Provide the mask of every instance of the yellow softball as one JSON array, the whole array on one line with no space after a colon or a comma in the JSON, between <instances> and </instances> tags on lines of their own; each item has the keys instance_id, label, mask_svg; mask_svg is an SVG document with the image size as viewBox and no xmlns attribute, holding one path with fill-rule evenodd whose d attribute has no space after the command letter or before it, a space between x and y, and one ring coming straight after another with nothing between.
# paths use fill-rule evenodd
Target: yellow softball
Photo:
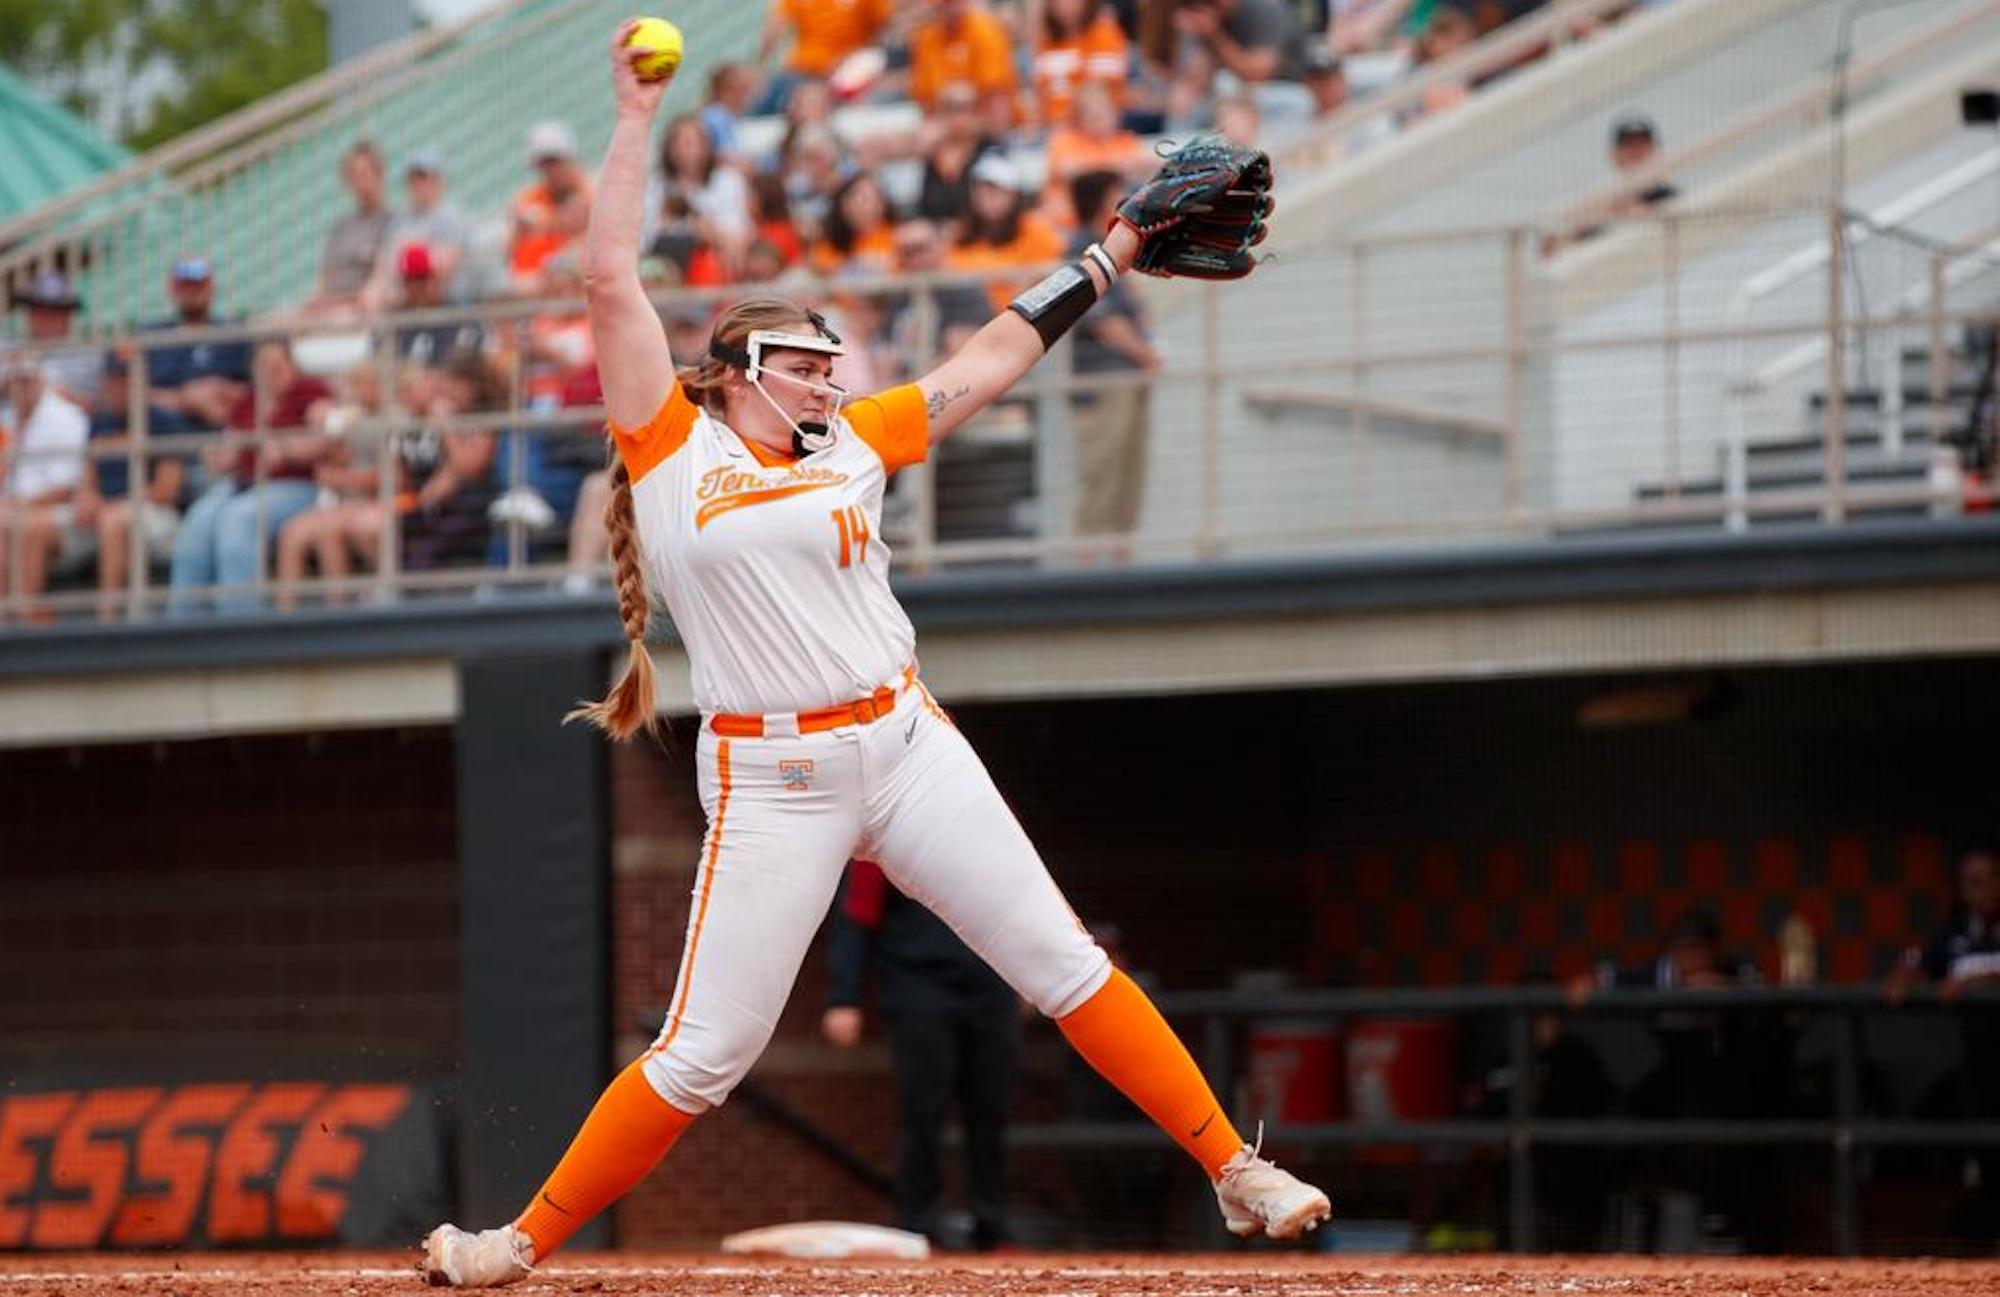
<instances>
[{"instance_id":1,"label":"yellow softball","mask_svg":"<svg viewBox=\"0 0 2000 1297\"><path fill-rule=\"evenodd\" d=\"M642 81L656 81L671 75L681 62L683 51L683 37L679 29L672 23L658 17L642 17L636 21L626 38L626 46L634 52L633 67L636 74Z\"/></svg>"}]
</instances>

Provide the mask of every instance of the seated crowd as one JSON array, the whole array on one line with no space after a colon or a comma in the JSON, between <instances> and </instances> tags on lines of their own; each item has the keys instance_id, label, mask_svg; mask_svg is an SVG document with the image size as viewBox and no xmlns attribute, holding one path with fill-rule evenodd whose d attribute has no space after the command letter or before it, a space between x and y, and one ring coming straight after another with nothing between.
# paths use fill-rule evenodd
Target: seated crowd
<instances>
[{"instance_id":1,"label":"seated crowd","mask_svg":"<svg viewBox=\"0 0 2000 1297\"><path fill-rule=\"evenodd\" d=\"M0 595L36 596L52 576L94 573L106 618L120 612L133 558L167 569L172 610L196 605L218 586L223 607L293 602L308 575L333 579L314 599L351 598L397 537L396 571L565 556L583 586L604 564L602 448L590 427L508 429L505 411L594 407L600 400L578 259L593 187L570 126L550 119L527 132L525 184L499 220L477 221L449 197L449 159L427 147L401 158L402 209L389 199L389 160L368 140L351 144L338 163L352 206L328 231L309 299L267 321L272 336L256 343L200 341L228 268L192 252L170 270L176 341L143 349L149 460L128 463L132 348L107 356L80 346L7 361L0 403L0 496ZM1045 265L1099 232L1111 199L1157 163L1147 138L1203 128L1267 148L1311 130L1350 103L1349 65L1366 64L1369 89L1450 54L1544 0L1026 0L989 7L978 0L775 0L757 64L725 64L710 73L705 102L666 125L648 198L643 277L659 291L767 285L818 301L854 346L836 380L860 392L890 384L963 339ZM388 331L395 356L310 364L283 336L413 313ZM50 272L15 294L31 342L61 343L79 305L68 281ZM934 290L931 336L916 337L910 295L842 288L843 279L954 272L986 281ZM1093 341L1103 368L1153 366L1141 311L1129 302ZM857 132L835 118L842 104L914 104L915 127ZM508 298L572 304L504 326L467 323L464 308ZM706 347L707 310L677 307L668 321L677 357ZM1465 97L1461 86L1354 137L1351 150ZM1130 532L1138 508L1135 489L1091 527ZM389 437L348 435L387 418ZM243 433L218 442L177 434ZM1114 458L1138 466L1130 444Z\"/></svg>"}]
</instances>

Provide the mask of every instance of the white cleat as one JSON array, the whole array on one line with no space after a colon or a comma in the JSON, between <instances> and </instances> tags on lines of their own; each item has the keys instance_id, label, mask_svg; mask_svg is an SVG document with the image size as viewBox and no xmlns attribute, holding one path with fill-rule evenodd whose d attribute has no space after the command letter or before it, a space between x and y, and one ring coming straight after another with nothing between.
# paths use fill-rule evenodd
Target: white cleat
<instances>
[{"instance_id":1,"label":"white cleat","mask_svg":"<svg viewBox=\"0 0 2000 1297\"><path fill-rule=\"evenodd\" d=\"M495 1287L517 1282L532 1272L534 1260L533 1244L527 1235L510 1224L472 1234L448 1223L436 1227L426 1238L420 1271L430 1286Z\"/></svg>"},{"instance_id":2,"label":"white cleat","mask_svg":"<svg viewBox=\"0 0 2000 1297\"><path fill-rule=\"evenodd\" d=\"M1291 1239L1313 1230L1330 1217L1331 1209L1327 1194L1260 1157L1259 1146L1245 1145L1226 1163L1214 1187L1227 1229L1235 1236L1247 1238L1265 1234L1274 1239Z\"/></svg>"}]
</instances>

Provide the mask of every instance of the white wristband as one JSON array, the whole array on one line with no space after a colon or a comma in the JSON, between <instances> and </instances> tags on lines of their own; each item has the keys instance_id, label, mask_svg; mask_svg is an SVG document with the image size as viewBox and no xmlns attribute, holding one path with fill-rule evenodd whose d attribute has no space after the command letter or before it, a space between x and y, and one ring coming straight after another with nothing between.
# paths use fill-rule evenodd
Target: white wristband
<instances>
[{"instance_id":1,"label":"white wristband","mask_svg":"<svg viewBox=\"0 0 2000 1297\"><path fill-rule=\"evenodd\" d=\"M1105 275L1107 283L1107 291L1119 279L1119 271L1111 256L1098 243L1094 242L1085 247L1083 255L1095 262Z\"/></svg>"}]
</instances>

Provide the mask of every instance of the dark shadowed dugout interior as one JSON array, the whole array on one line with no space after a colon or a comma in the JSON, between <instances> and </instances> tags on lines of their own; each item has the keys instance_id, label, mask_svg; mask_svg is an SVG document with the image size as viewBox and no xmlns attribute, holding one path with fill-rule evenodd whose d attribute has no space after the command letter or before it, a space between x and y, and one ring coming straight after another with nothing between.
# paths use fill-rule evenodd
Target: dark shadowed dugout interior
<instances>
[{"instance_id":1,"label":"dark shadowed dugout interior","mask_svg":"<svg viewBox=\"0 0 2000 1297\"><path fill-rule=\"evenodd\" d=\"M1767 670L975 705L954 711L1085 920L1116 927L1125 960L1167 991L1263 985L1391 987L1517 984L1653 959L1670 924L1696 904L1714 911L1724 946L1778 977L1778 927L1796 911L1811 924L1822 982L1872 982L1944 913L1956 851L1994 830L1991 772L1982 758L2000 714L1988 659ZM458 1099L469 1043L506 1025L504 1074L484 1080L477 1114L454 1115L535 1151L561 1140L615 1062L641 1047L671 988L699 854L690 724L595 759L532 761L550 788L495 777L465 745L529 755L577 680L534 690L499 674L471 693L462 726L0 752L0 1067L13 1084L171 1085L216 1078L403 1082ZM822 1214L886 1219L886 1202L774 1110L740 1095L619 1211L616 1237L630 1243L706 1242L728 1229ZM1022 1227L1055 1245L1189 1244L1205 1188L1163 1148L1119 1155L1144 1164L1145 1193L1091 1189L1102 1154L1022 1153ZM886 1050L836 1057L814 1034L822 983L815 950L754 1087L864 1163L890 1164ZM1402 1219L1429 1193L1431 1218L1492 1229L1502 1177L1454 1163L1447 1194L1407 1155L1325 1154L1348 1203ZM1018 1114L1025 1123L1096 1115L1051 1030L1033 1029ZM550 949L536 1008L469 1002L462 988L521 981L521 946L465 940L466 918ZM1948 1032L1918 1057L1926 1077L1882 1084L1883 1103L1921 1111L1953 1062ZM532 878L567 909L560 931L537 931L535 893L515 894L499 919L475 879ZM1886 1194L1868 1247L1922 1246L1925 1222L1901 1219ZM486 1177L480 1196L507 1203L531 1190L540 1153ZM1478 1052L1469 1032L1454 1048L1454 1103L1469 1111ZM672 1167L715 1164L757 1165L725 1195ZM596 1061L574 1058L594 1019L613 1040ZM1952 1189L1953 1170L1905 1157L1897 1166ZM555 817L559 832L515 841L504 830ZM1823 1229L1817 1207L1799 1208L1797 1230ZM1780 1241L1808 1248L1824 1236L1794 1231Z\"/></svg>"}]
</instances>

